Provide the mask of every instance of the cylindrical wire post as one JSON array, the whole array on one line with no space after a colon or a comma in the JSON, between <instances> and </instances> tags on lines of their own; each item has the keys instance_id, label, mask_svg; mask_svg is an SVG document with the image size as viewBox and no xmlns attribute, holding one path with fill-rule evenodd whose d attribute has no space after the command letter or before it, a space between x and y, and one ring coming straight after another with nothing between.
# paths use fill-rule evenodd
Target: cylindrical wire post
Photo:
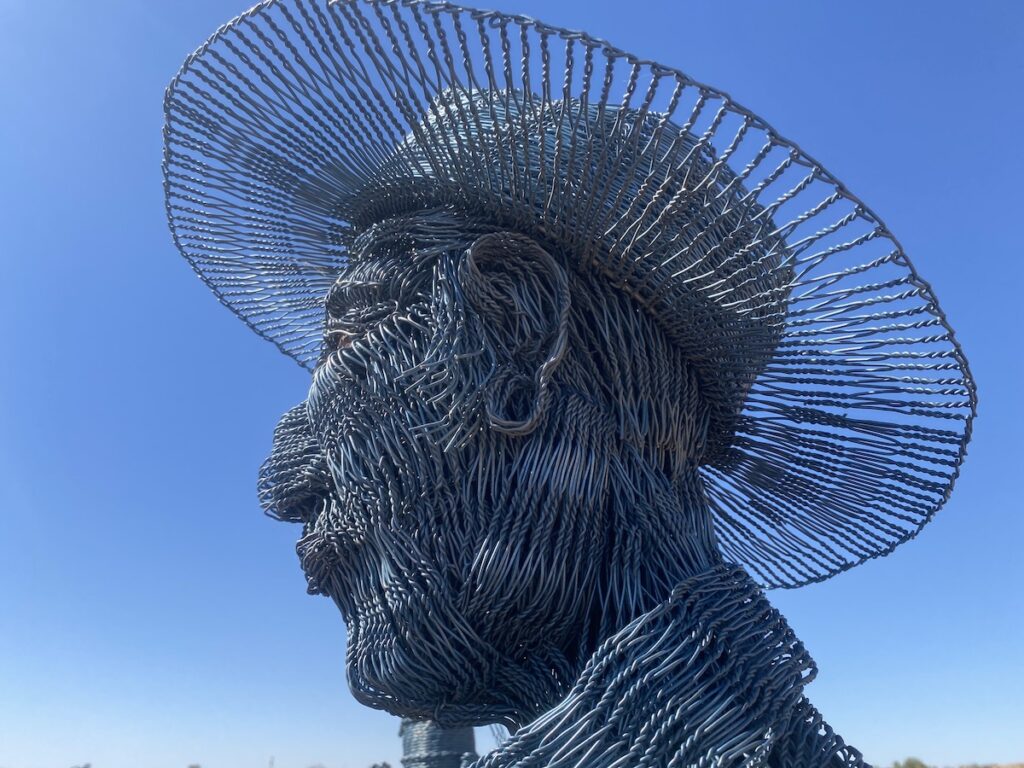
<instances>
[{"instance_id":1,"label":"cylindrical wire post","mask_svg":"<svg viewBox=\"0 0 1024 768\"><path fill-rule=\"evenodd\" d=\"M476 759L474 733L473 728L443 728L432 721L417 721L403 718L399 733L403 744L403 756L401 760L403 768L459 768L468 759Z\"/></svg>"}]
</instances>

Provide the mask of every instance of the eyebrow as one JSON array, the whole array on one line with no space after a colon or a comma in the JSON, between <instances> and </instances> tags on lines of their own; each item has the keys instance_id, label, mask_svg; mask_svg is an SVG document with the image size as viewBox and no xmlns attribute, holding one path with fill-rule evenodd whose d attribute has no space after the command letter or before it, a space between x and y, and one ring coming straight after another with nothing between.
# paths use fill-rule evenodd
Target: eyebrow
<instances>
[{"instance_id":1,"label":"eyebrow","mask_svg":"<svg viewBox=\"0 0 1024 768\"><path fill-rule=\"evenodd\" d=\"M356 287L376 287L385 285L387 281L381 280L373 280L354 278L340 279L335 281L328 293L329 294L337 289L344 289Z\"/></svg>"},{"instance_id":2,"label":"eyebrow","mask_svg":"<svg viewBox=\"0 0 1024 768\"><path fill-rule=\"evenodd\" d=\"M350 278L341 278L336 281L327 292L325 299L325 304L328 314L331 314L332 307L337 310L344 307L337 305L343 305L351 302L350 293L353 289L380 289L387 285L387 281L382 280L360 279L356 277Z\"/></svg>"}]
</instances>

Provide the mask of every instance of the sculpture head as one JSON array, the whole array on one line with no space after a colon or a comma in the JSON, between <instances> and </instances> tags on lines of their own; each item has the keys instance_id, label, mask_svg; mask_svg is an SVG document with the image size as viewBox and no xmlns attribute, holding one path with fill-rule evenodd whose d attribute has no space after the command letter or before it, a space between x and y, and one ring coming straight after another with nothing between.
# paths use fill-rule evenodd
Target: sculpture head
<instances>
[{"instance_id":1,"label":"sculpture head","mask_svg":"<svg viewBox=\"0 0 1024 768\"><path fill-rule=\"evenodd\" d=\"M933 294L880 219L813 159L731 98L668 67L624 53L600 40L521 17L411 0L266 0L224 27L186 61L166 95L165 182L169 220L180 251L223 303L313 374L309 397L282 419L260 484L267 511L305 526L298 550L312 589L331 595L349 623L349 681L360 700L395 712L453 722L521 722L554 703L596 642L660 598L679 580L721 558L744 567L765 587L793 587L823 579L890 551L916 535L948 498L965 451L977 399L966 361Z\"/></svg>"},{"instance_id":2,"label":"sculpture head","mask_svg":"<svg viewBox=\"0 0 1024 768\"><path fill-rule=\"evenodd\" d=\"M306 402L285 414L262 475L262 498L270 514L305 525L298 549L312 589L333 597L349 627L348 672L352 689L362 701L404 715L437 717L448 722L521 722L551 706L571 684L598 641L662 599L680 579L717 561L711 518L698 469L706 446L708 414L695 369L649 314L601 276L575 273L554 246L438 208L369 226L326 299L325 344Z\"/></svg>"}]
</instances>

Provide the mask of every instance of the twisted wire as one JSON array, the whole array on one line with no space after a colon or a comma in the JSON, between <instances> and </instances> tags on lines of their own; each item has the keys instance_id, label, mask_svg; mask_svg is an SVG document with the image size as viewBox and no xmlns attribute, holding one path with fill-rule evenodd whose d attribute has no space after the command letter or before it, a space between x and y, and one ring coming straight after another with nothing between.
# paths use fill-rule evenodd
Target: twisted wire
<instances>
[{"instance_id":1,"label":"twisted wire","mask_svg":"<svg viewBox=\"0 0 1024 768\"><path fill-rule=\"evenodd\" d=\"M519 234L484 229L445 209L375 226L361 241L362 249L329 292L325 349L306 403L287 413L276 432L274 449L261 474L261 499L271 514L306 526L298 550L312 590L334 597L347 620L350 685L360 700L409 717L434 717L443 723L524 723L564 693L595 642L670 592L682 570L701 571L717 561L713 529L697 468L707 439L708 409L700 399L694 367L650 318L596 275L571 279L559 259Z\"/></svg>"},{"instance_id":2,"label":"twisted wire","mask_svg":"<svg viewBox=\"0 0 1024 768\"><path fill-rule=\"evenodd\" d=\"M548 768L631 766L685 766L695 768L731 766L864 766L860 756L829 729L802 696L802 687L816 673L812 661L786 624L742 569L722 566L681 583L666 601L621 629L601 645L568 695L554 708L510 737L502 747L474 764L475 768L544 766Z\"/></svg>"},{"instance_id":3,"label":"twisted wire","mask_svg":"<svg viewBox=\"0 0 1024 768\"><path fill-rule=\"evenodd\" d=\"M881 221L814 160L721 92L591 37L520 17L416 0L267 0L223 28L189 59L166 93L165 169L168 214L177 244L204 281L244 321L314 373L308 399L283 417L260 477L260 499L270 515L304 525L297 550L312 592L330 595L346 619L348 684L359 701L403 716L451 725L501 724L517 732L476 766L862 766L802 695L814 665L744 569L765 586L795 586L823 579L890 550L915 535L949 496L970 435L977 395L965 359L932 293Z\"/></svg>"}]
</instances>

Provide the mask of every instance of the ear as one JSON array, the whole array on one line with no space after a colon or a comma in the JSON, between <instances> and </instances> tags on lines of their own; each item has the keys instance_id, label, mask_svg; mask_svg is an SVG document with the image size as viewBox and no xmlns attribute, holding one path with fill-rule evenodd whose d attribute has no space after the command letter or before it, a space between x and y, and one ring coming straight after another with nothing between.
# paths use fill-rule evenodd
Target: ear
<instances>
[{"instance_id":1,"label":"ear","mask_svg":"<svg viewBox=\"0 0 1024 768\"><path fill-rule=\"evenodd\" d=\"M468 310L476 315L487 346L493 356L494 369L487 383L486 414L492 429L514 435L527 434L538 425L547 403L551 376L566 353L570 300L567 273L549 253L531 238L511 232L496 232L479 237L463 254L458 267L458 279Z\"/></svg>"}]
</instances>

